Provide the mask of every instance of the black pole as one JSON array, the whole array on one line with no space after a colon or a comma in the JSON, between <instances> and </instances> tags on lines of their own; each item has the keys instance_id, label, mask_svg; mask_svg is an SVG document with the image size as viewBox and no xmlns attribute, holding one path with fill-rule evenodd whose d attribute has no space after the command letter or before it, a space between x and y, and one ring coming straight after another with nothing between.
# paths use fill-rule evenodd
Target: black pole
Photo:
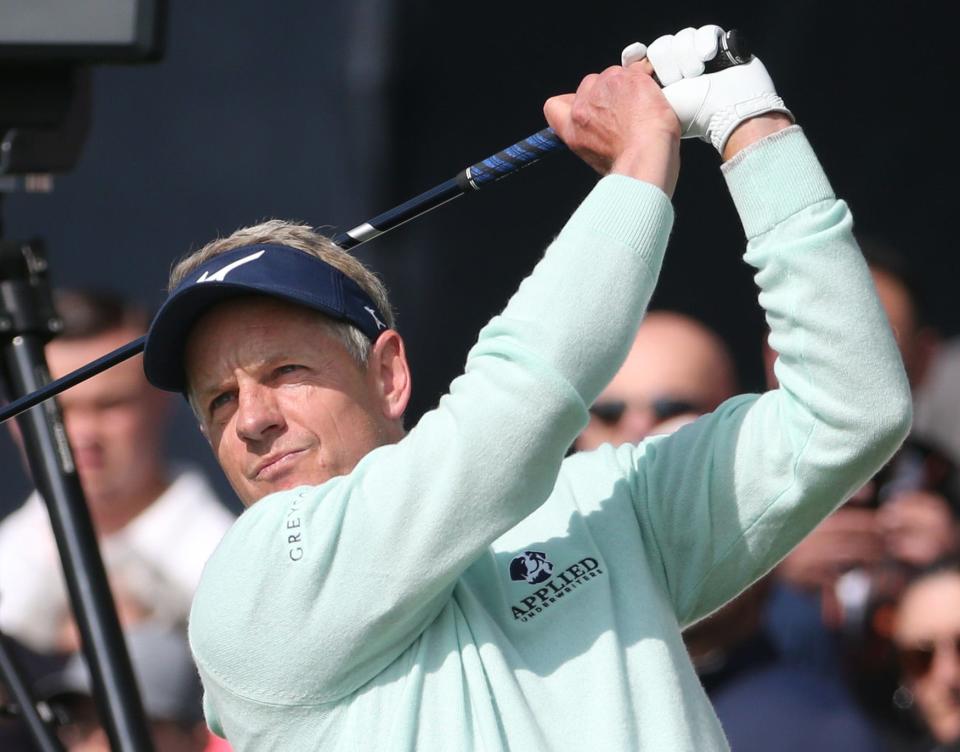
<instances>
[{"instance_id":1,"label":"black pole","mask_svg":"<svg viewBox=\"0 0 960 752\"><path fill-rule=\"evenodd\" d=\"M8 638L0 632L0 678L6 683L12 699L16 702L18 715L24 722L38 752L65 752L63 747L56 736L50 724L42 718L36 707L23 671L13 652Z\"/></svg>"},{"instance_id":2,"label":"black pole","mask_svg":"<svg viewBox=\"0 0 960 752\"><path fill-rule=\"evenodd\" d=\"M144 350L145 337L142 336L121 347L116 349L76 370L46 384L37 390L12 401L0 411L0 423L1 423L42 402L140 353ZM0 316L0 334L5 333L6 322Z\"/></svg>"},{"instance_id":3,"label":"black pole","mask_svg":"<svg viewBox=\"0 0 960 752\"><path fill-rule=\"evenodd\" d=\"M141 701L106 577L90 515L85 503L57 402L48 401L17 418L33 479L48 509L85 656L92 678L100 717L114 752L145 752L153 748ZM0 240L0 315L6 321L0 346L0 367L11 397L34 391L50 381L43 347L58 327L45 277L46 263L37 245Z\"/></svg>"}]
</instances>

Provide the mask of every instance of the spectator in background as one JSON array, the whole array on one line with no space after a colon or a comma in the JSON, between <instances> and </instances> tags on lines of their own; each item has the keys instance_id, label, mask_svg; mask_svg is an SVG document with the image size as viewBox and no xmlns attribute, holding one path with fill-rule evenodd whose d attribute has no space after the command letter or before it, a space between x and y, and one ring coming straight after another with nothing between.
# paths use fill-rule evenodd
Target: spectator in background
<instances>
[{"instance_id":1,"label":"spectator in background","mask_svg":"<svg viewBox=\"0 0 960 752\"><path fill-rule=\"evenodd\" d=\"M704 325L685 315L666 311L652 311L646 315L623 365L590 409L590 422L574 443L575 450L589 450L605 444L637 443L665 421L685 415L697 415L714 410L720 403L736 394L737 378L732 358L722 340Z\"/></svg>"},{"instance_id":2,"label":"spectator in background","mask_svg":"<svg viewBox=\"0 0 960 752\"><path fill-rule=\"evenodd\" d=\"M29 685L32 678L50 674L63 666L64 657L59 655L39 655L25 649L22 645L4 636L0 636L7 651L7 658L10 662L0 673L0 751L5 752L35 752L35 747L26 724L23 719L23 714L14 694L6 684L9 680L8 669L10 665L14 666L20 678Z\"/></svg>"},{"instance_id":3,"label":"spectator in background","mask_svg":"<svg viewBox=\"0 0 960 752\"><path fill-rule=\"evenodd\" d=\"M67 433L123 625L149 620L170 626L183 626L204 563L234 518L215 496L205 479L195 469L170 469L163 455L163 439L169 404L167 395L150 387L144 377L140 357L125 362L65 392L60 399ZM35 492L0 524L0 629L37 652L63 652L76 649L78 644L56 546L43 500ZM55 303L64 323L63 334L47 346L46 355L52 377L57 378L145 333L147 314L113 296L88 292L60 292Z\"/></svg>"},{"instance_id":4,"label":"spectator in background","mask_svg":"<svg viewBox=\"0 0 960 752\"><path fill-rule=\"evenodd\" d=\"M915 406L915 429L945 449L955 461L960 462L960 337L956 337L938 350L924 382L917 391Z\"/></svg>"},{"instance_id":5,"label":"spectator in background","mask_svg":"<svg viewBox=\"0 0 960 752\"><path fill-rule=\"evenodd\" d=\"M960 750L960 561L949 559L921 572L907 584L901 596L894 621L893 636L900 662L902 682L906 695L904 705L911 706L925 725L927 737L909 749L918 752L943 752Z\"/></svg>"},{"instance_id":6,"label":"spectator in background","mask_svg":"<svg viewBox=\"0 0 960 752\"><path fill-rule=\"evenodd\" d=\"M211 740L202 717L202 692L198 674L191 658L185 635L179 630L170 630L151 624L143 624L129 630L126 635L127 645L156 752L203 752ZM72 655L61 670L37 682L36 695L50 706L56 721L58 736L68 752L110 752L107 735L98 718L94 702L91 676L82 655L78 653Z\"/></svg>"},{"instance_id":7,"label":"spectator in background","mask_svg":"<svg viewBox=\"0 0 960 752\"><path fill-rule=\"evenodd\" d=\"M881 736L857 705L839 673L827 674L785 659L768 635L763 623L764 608L770 591L771 579L768 575L716 612L684 631L684 640L698 674L720 720L732 750L736 752L808 752L879 752L885 749Z\"/></svg>"}]
</instances>

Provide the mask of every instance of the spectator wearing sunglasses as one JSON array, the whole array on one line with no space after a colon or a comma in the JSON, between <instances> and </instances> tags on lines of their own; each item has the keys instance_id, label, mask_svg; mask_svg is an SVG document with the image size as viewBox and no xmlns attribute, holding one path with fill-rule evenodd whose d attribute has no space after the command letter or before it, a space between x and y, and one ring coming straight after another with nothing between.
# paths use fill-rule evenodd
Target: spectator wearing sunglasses
<instances>
[{"instance_id":1,"label":"spectator wearing sunglasses","mask_svg":"<svg viewBox=\"0 0 960 752\"><path fill-rule=\"evenodd\" d=\"M903 705L911 706L922 721L929 736L914 748L918 752L960 750L960 560L951 558L922 571L907 585L901 597L894 620L893 637L901 669Z\"/></svg>"},{"instance_id":2,"label":"spectator wearing sunglasses","mask_svg":"<svg viewBox=\"0 0 960 752\"><path fill-rule=\"evenodd\" d=\"M737 393L736 375L732 359L723 341L703 325L688 316L668 311L655 311L647 314L639 329L626 361L590 409L590 422L573 445L576 450L590 450L606 443L615 445L638 442L652 433L670 432L661 428L668 422L709 412Z\"/></svg>"}]
</instances>

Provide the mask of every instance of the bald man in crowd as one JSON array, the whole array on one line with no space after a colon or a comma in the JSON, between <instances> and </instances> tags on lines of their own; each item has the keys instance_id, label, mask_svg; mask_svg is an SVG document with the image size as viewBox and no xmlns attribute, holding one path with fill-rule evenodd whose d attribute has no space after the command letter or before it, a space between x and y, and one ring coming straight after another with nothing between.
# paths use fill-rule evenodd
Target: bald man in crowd
<instances>
[{"instance_id":1,"label":"bald man in crowd","mask_svg":"<svg viewBox=\"0 0 960 752\"><path fill-rule=\"evenodd\" d=\"M590 422L575 442L574 448L580 451L594 449L607 442L615 446L625 443L636 443L652 433L668 432L674 422L712 411L724 401L737 393L737 378L734 364L726 345L715 333L691 317L671 311L652 311L645 318L623 365L590 409Z\"/></svg>"}]
</instances>

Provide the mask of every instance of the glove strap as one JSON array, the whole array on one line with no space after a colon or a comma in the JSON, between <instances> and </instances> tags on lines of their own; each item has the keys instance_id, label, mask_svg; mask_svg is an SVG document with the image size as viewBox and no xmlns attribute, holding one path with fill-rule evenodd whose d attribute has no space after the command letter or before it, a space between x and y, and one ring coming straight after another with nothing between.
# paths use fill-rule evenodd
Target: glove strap
<instances>
[{"instance_id":1,"label":"glove strap","mask_svg":"<svg viewBox=\"0 0 960 752\"><path fill-rule=\"evenodd\" d=\"M710 119L708 127L708 132L711 142L718 152L722 155L726 143L733 131L739 124L748 119L769 112L780 112L793 119L793 115L784 105L782 98L774 93L768 92L718 110Z\"/></svg>"}]
</instances>

